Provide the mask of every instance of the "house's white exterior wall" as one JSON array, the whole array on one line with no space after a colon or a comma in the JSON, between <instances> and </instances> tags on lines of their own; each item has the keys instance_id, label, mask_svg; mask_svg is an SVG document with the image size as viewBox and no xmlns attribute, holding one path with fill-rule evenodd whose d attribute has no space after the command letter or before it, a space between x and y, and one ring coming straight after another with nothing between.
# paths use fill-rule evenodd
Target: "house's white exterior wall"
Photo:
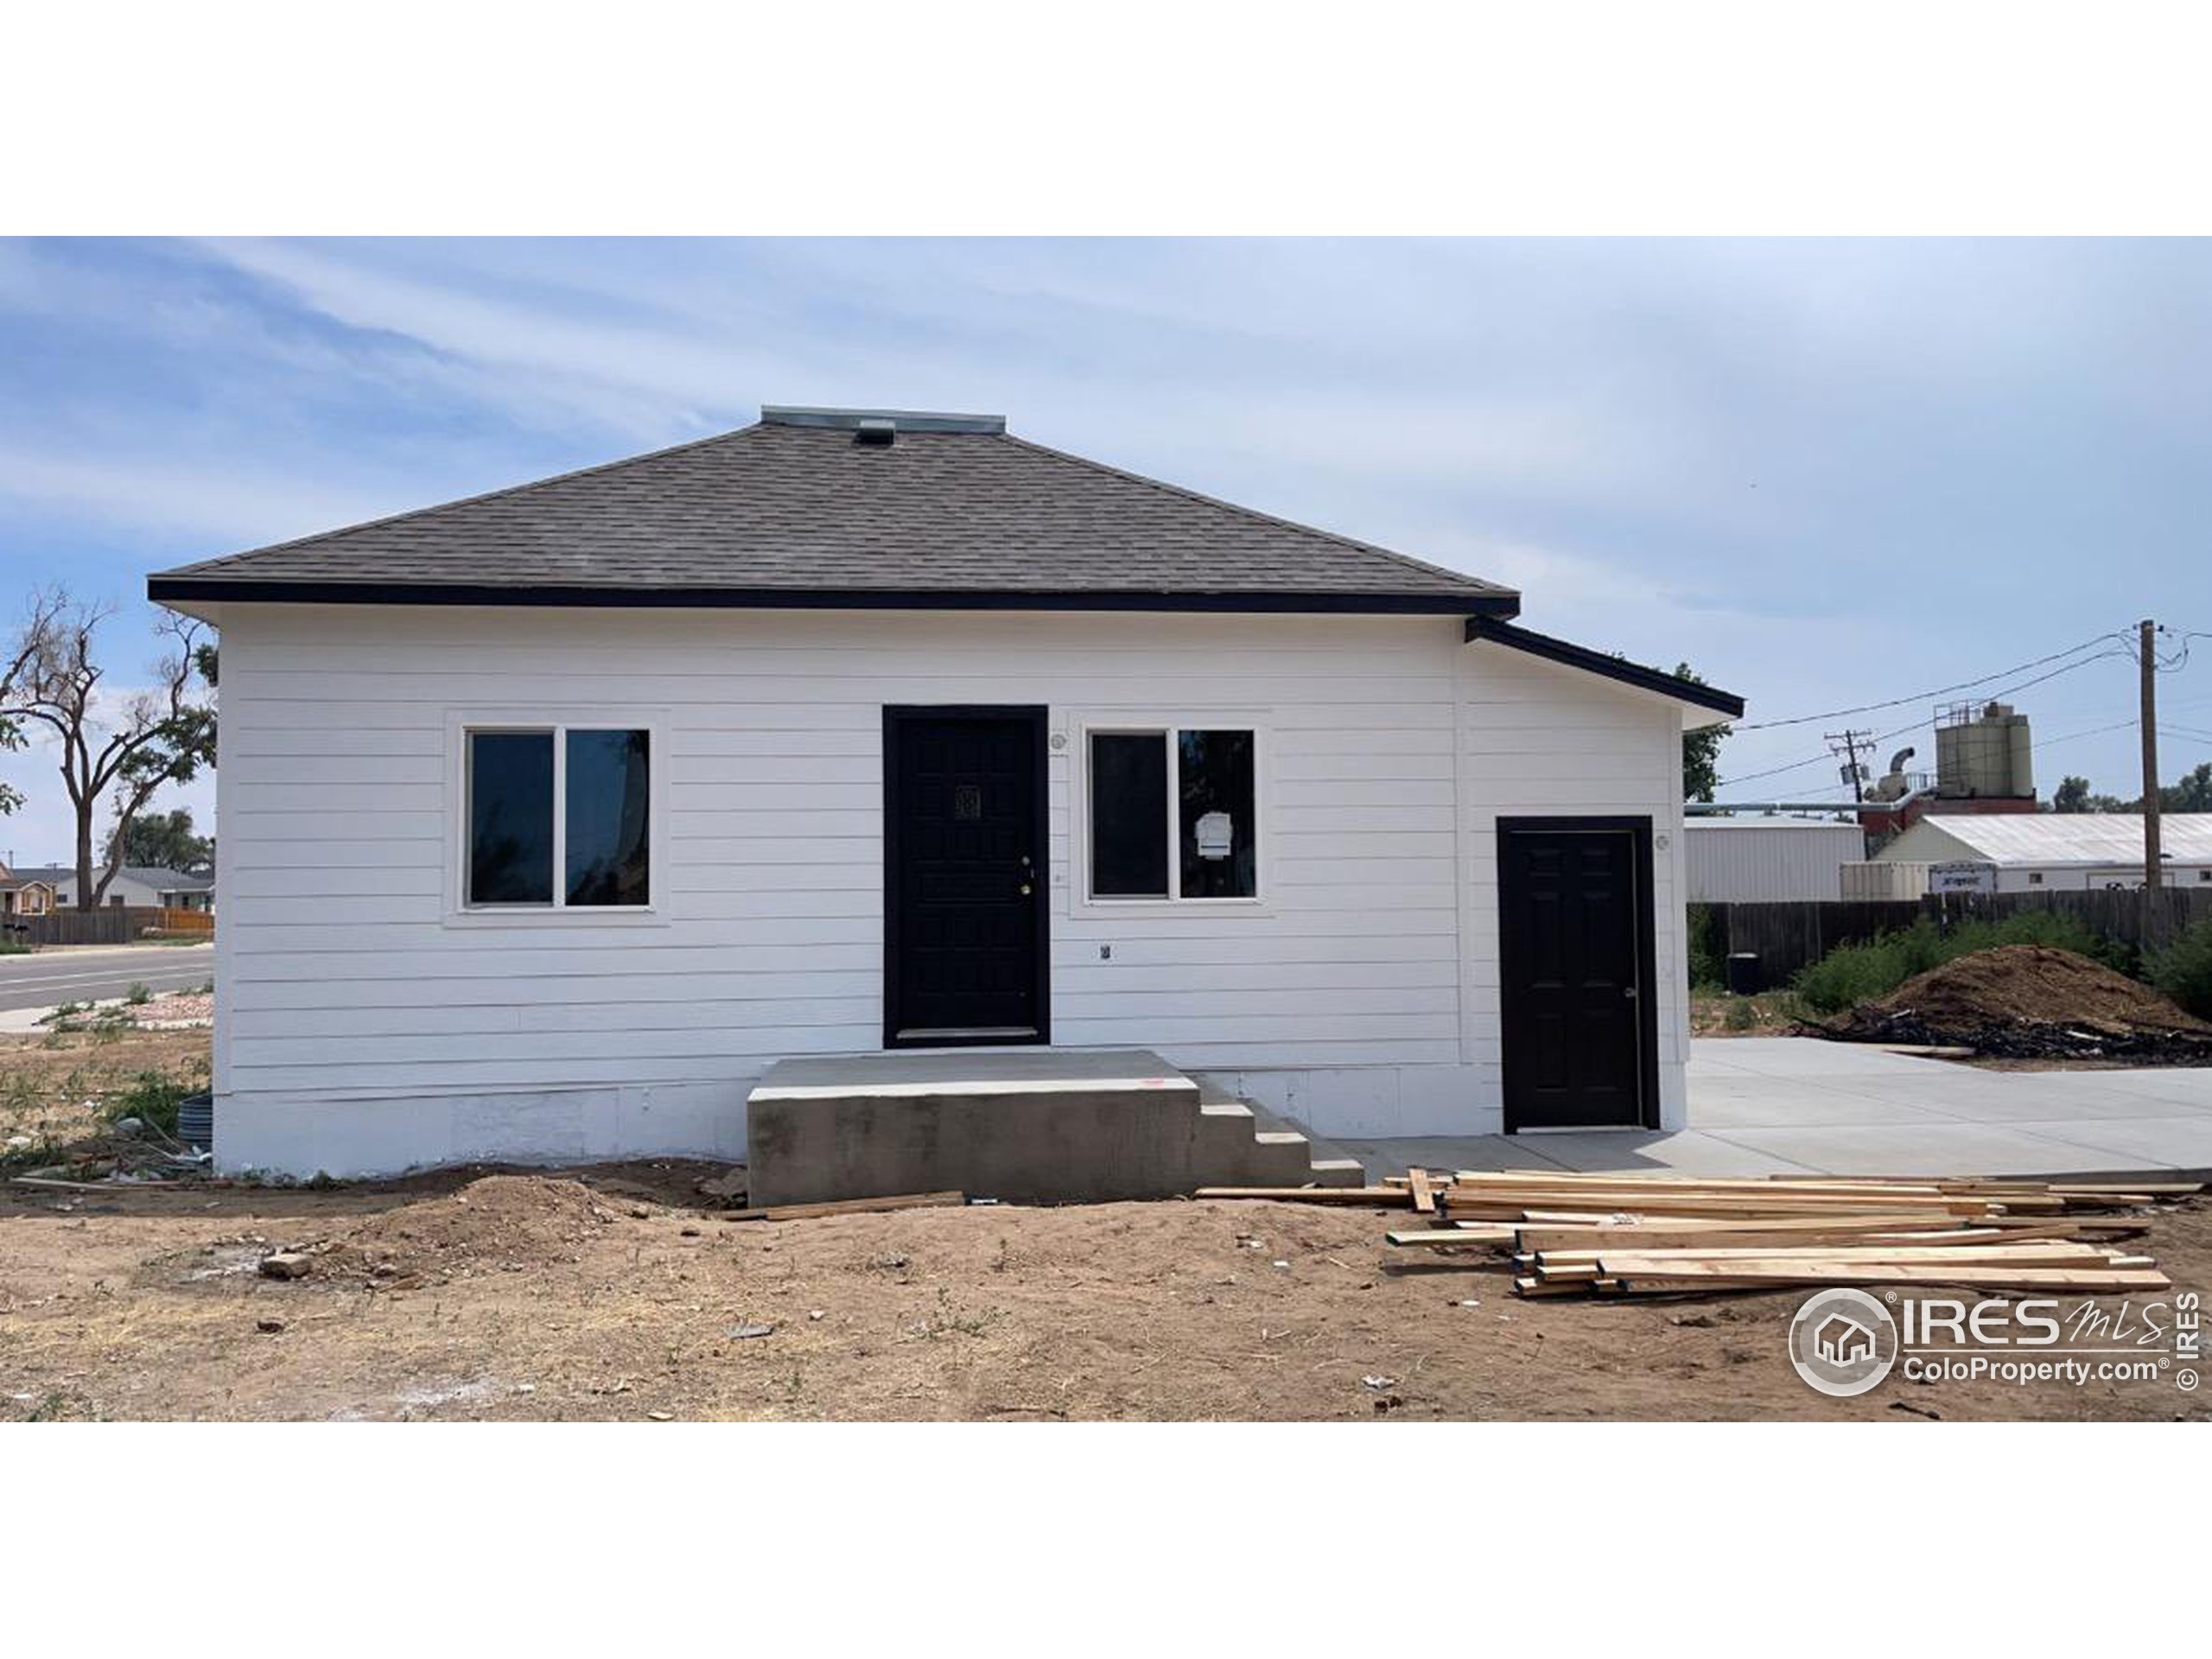
<instances>
[{"instance_id":1,"label":"house's white exterior wall","mask_svg":"<svg viewBox=\"0 0 2212 1659\"><path fill-rule=\"evenodd\" d=\"M1052 1036L1061 1046L1141 1046L1237 1086L1326 1136L1494 1132L1501 1127L1495 820L1501 815L1647 814L1653 819L1662 1115L1681 1122L1687 1036L1677 706L1494 645L1464 645L1457 619L975 613L233 607L222 616L225 679L219 799L218 1160L226 1166L354 1173L467 1157L559 1160L657 1151L741 1156L747 1090L776 1058L880 1047L882 973L881 711L885 704L1036 703L1050 707ZM457 914L458 731L473 718L645 722L656 731L655 915ZM1076 893L1079 735L1085 723L1158 720L1256 727L1262 734L1261 903L1244 911L1106 910Z\"/></svg>"}]
</instances>

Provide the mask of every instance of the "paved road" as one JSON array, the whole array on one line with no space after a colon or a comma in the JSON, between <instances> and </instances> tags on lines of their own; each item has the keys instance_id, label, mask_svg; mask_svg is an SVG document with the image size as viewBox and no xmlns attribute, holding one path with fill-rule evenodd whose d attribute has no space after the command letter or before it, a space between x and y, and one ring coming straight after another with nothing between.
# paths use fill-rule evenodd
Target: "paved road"
<instances>
[{"instance_id":1,"label":"paved road","mask_svg":"<svg viewBox=\"0 0 2212 1659\"><path fill-rule=\"evenodd\" d=\"M0 1010L48 1007L70 1002L124 996L133 983L143 983L156 991L194 988L211 982L214 972L212 944L134 948L49 948L25 956L0 957Z\"/></svg>"}]
</instances>

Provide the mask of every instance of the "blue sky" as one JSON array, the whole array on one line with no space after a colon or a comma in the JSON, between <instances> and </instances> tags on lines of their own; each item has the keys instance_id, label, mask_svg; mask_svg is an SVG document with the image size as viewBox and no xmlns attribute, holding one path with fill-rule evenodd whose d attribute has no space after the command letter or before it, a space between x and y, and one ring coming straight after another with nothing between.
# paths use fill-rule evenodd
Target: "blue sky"
<instances>
[{"instance_id":1,"label":"blue sky","mask_svg":"<svg viewBox=\"0 0 2212 1659\"><path fill-rule=\"evenodd\" d=\"M153 652L146 571L744 425L766 401L1001 411L1025 435L1523 587L1529 625L1664 665L1685 658L1767 720L1904 696L2057 652L2152 613L2181 632L2212 628L2212 244L2186 241L1495 241L0 243L0 557L15 594L55 576L124 607L110 633L114 681L136 683ZM2134 792L2133 667L2112 656L2018 693L2037 728L2038 783L2079 771L2115 792ZM1724 793L1833 796L1840 787L1820 738L1831 723L1738 734L1723 749L1724 778L1806 763ZM2210 639L2164 681L2166 777L2211 756ZM68 821L45 755L0 757L29 804L0 833L22 863L64 856ZM1853 721L1885 734L1926 721L1918 702ZM177 796L212 820L207 790Z\"/></svg>"}]
</instances>

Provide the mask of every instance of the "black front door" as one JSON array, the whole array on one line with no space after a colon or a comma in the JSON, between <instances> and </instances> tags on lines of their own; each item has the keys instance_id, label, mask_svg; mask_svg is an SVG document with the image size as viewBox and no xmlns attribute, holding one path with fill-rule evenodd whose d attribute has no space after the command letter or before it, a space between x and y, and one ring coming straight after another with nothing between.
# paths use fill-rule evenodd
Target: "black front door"
<instances>
[{"instance_id":1,"label":"black front door","mask_svg":"<svg viewBox=\"0 0 2212 1659\"><path fill-rule=\"evenodd\" d=\"M1499 826L1501 985L1505 1128L1510 1131L1535 1128L1656 1126L1651 1094L1656 1075L1656 1027L1651 997L1649 821L1594 819L1502 820Z\"/></svg>"},{"instance_id":2,"label":"black front door","mask_svg":"<svg viewBox=\"0 0 2212 1659\"><path fill-rule=\"evenodd\" d=\"M885 714L886 957L886 1046L899 1046L1042 1043L1049 1039L1046 977L1045 710L1033 708L899 708Z\"/></svg>"}]
</instances>

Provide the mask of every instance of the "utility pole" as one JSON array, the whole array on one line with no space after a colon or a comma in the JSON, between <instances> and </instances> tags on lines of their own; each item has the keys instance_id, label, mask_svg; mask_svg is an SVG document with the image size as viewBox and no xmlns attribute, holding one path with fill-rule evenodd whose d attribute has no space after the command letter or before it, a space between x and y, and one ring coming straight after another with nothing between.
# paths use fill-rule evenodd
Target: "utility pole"
<instances>
[{"instance_id":1,"label":"utility pole","mask_svg":"<svg viewBox=\"0 0 2212 1659\"><path fill-rule=\"evenodd\" d=\"M2140 694L2139 716L2143 788L2145 890L2155 891L2163 887L2160 806L2155 704L2156 623L2148 618L2139 624L2139 657Z\"/></svg>"},{"instance_id":2,"label":"utility pole","mask_svg":"<svg viewBox=\"0 0 2212 1659\"><path fill-rule=\"evenodd\" d=\"M1824 739L1833 753L1843 757L1845 764L1841 770L1844 779L1853 787L1855 803L1864 804L1863 773L1858 757L1862 747L1870 749L1874 736L1871 731L1859 731L1847 728L1840 734L1824 734Z\"/></svg>"}]
</instances>

